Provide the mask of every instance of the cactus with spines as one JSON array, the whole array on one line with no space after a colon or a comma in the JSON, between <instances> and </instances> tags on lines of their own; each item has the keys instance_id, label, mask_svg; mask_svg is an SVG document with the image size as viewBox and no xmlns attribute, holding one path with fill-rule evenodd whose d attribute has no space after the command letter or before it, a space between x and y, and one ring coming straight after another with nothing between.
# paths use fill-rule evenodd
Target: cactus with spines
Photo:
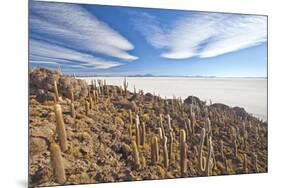
<instances>
[{"instance_id":1,"label":"cactus with spines","mask_svg":"<svg viewBox=\"0 0 281 188\"><path fill-rule=\"evenodd\" d=\"M169 159L167 145L167 139L166 135L163 139L163 153L164 163L164 167L167 169L169 165Z\"/></svg>"},{"instance_id":2,"label":"cactus with spines","mask_svg":"<svg viewBox=\"0 0 281 188\"><path fill-rule=\"evenodd\" d=\"M106 95L110 94L108 92L108 89L107 84L105 79L104 78L103 86L104 94Z\"/></svg>"},{"instance_id":3,"label":"cactus with spines","mask_svg":"<svg viewBox=\"0 0 281 188\"><path fill-rule=\"evenodd\" d=\"M191 122L189 118L187 118L187 122L185 123L187 123L187 127L190 134L191 135L193 135L193 131L191 126Z\"/></svg>"},{"instance_id":4,"label":"cactus with spines","mask_svg":"<svg viewBox=\"0 0 281 188\"><path fill-rule=\"evenodd\" d=\"M223 140L220 140L220 150L221 156L224 160L225 157L224 152L224 144Z\"/></svg>"},{"instance_id":5,"label":"cactus with spines","mask_svg":"<svg viewBox=\"0 0 281 188\"><path fill-rule=\"evenodd\" d=\"M133 124L129 124L129 136L131 140L133 137Z\"/></svg>"},{"instance_id":6,"label":"cactus with spines","mask_svg":"<svg viewBox=\"0 0 281 188\"><path fill-rule=\"evenodd\" d=\"M160 125L162 132L162 138L165 137L165 132L163 124L163 121L162 114L160 114Z\"/></svg>"},{"instance_id":7,"label":"cactus with spines","mask_svg":"<svg viewBox=\"0 0 281 188\"><path fill-rule=\"evenodd\" d=\"M190 136L190 132L189 131L188 126L185 120L184 121L184 129L186 136Z\"/></svg>"},{"instance_id":8,"label":"cactus with spines","mask_svg":"<svg viewBox=\"0 0 281 188\"><path fill-rule=\"evenodd\" d=\"M132 112L133 111L129 110L129 123L132 124L133 124L133 117Z\"/></svg>"},{"instance_id":9,"label":"cactus with spines","mask_svg":"<svg viewBox=\"0 0 281 188\"><path fill-rule=\"evenodd\" d=\"M74 96L73 89L71 89L70 94L71 103L74 103L74 99L75 101Z\"/></svg>"},{"instance_id":10,"label":"cactus with spines","mask_svg":"<svg viewBox=\"0 0 281 188\"><path fill-rule=\"evenodd\" d=\"M169 147L169 158L172 162L173 158L173 143L174 145L173 131L169 131L169 136L170 140Z\"/></svg>"},{"instance_id":11,"label":"cactus with spines","mask_svg":"<svg viewBox=\"0 0 281 188\"><path fill-rule=\"evenodd\" d=\"M86 99L85 102L85 112L87 117L89 115L90 107L89 103Z\"/></svg>"},{"instance_id":12,"label":"cactus with spines","mask_svg":"<svg viewBox=\"0 0 281 188\"><path fill-rule=\"evenodd\" d=\"M132 150L135 168L138 169L140 168L140 160L138 148L136 143L133 139L131 142L131 144Z\"/></svg>"},{"instance_id":13,"label":"cactus with spines","mask_svg":"<svg viewBox=\"0 0 281 188\"><path fill-rule=\"evenodd\" d=\"M58 82L54 81L54 90L55 98L55 102L58 103L59 101L59 94L58 90L57 83Z\"/></svg>"},{"instance_id":14,"label":"cactus with spines","mask_svg":"<svg viewBox=\"0 0 281 188\"><path fill-rule=\"evenodd\" d=\"M136 135L136 143L139 149L140 143L140 126L139 128L140 122L139 117L140 116L136 115L135 123Z\"/></svg>"},{"instance_id":15,"label":"cactus with spines","mask_svg":"<svg viewBox=\"0 0 281 188\"><path fill-rule=\"evenodd\" d=\"M205 171L206 163L206 159L207 158L203 157L203 148L204 144L205 136L206 133L205 128L202 128L200 136L199 152L199 163L200 169L203 173Z\"/></svg>"},{"instance_id":16,"label":"cactus with spines","mask_svg":"<svg viewBox=\"0 0 281 188\"><path fill-rule=\"evenodd\" d=\"M185 132L182 128L182 130L180 130L180 142L179 140L180 148L180 167L181 177L184 177L185 176L186 168L186 146L185 141L186 143L186 137Z\"/></svg>"},{"instance_id":17,"label":"cactus with spines","mask_svg":"<svg viewBox=\"0 0 281 188\"><path fill-rule=\"evenodd\" d=\"M97 81L99 86L98 89L99 87L99 92L102 96L103 94L103 85L102 80L98 79Z\"/></svg>"},{"instance_id":18,"label":"cactus with spines","mask_svg":"<svg viewBox=\"0 0 281 188\"><path fill-rule=\"evenodd\" d=\"M191 122L191 126L193 134L195 134L195 128L196 120L195 113L193 112L191 112L191 118L190 116Z\"/></svg>"},{"instance_id":19,"label":"cactus with spines","mask_svg":"<svg viewBox=\"0 0 281 188\"><path fill-rule=\"evenodd\" d=\"M57 123L56 129L58 136L59 141L61 149L63 152L67 150L67 138L65 126L62 112L61 105L57 104L56 103L54 107L56 119L56 125Z\"/></svg>"},{"instance_id":20,"label":"cactus with spines","mask_svg":"<svg viewBox=\"0 0 281 188\"><path fill-rule=\"evenodd\" d=\"M257 125L255 128L255 137L257 144L259 140L259 127Z\"/></svg>"},{"instance_id":21,"label":"cactus with spines","mask_svg":"<svg viewBox=\"0 0 281 188\"><path fill-rule=\"evenodd\" d=\"M71 112L71 117L75 119L76 117L75 106L73 102L70 104Z\"/></svg>"},{"instance_id":22,"label":"cactus with spines","mask_svg":"<svg viewBox=\"0 0 281 188\"><path fill-rule=\"evenodd\" d=\"M159 160L159 149L157 136L153 136L151 140L151 160L152 164L157 164Z\"/></svg>"},{"instance_id":23,"label":"cactus with spines","mask_svg":"<svg viewBox=\"0 0 281 188\"><path fill-rule=\"evenodd\" d=\"M125 77L123 83L124 91L124 95L127 96L128 82L127 82Z\"/></svg>"},{"instance_id":24,"label":"cactus with spines","mask_svg":"<svg viewBox=\"0 0 281 188\"><path fill-rule=\"evenodd\" d=\"M206 127L205 126L206 130L206 134L207 133L211 135L211 122L209 118L210 117L206 117L205 123Z\"/></svg>"},{"instance_id":25,"label":"cactus with spines","mask_svg":"<svg viewBox=\"0 0 281 188\"><path fill-rule=\"evenodd\" d=\"M141 131L141 145L144 146L146 139L146 132L145 123L143 122L140 124L142 125L141 128L142 126Z\"/></svg>"},{"instance_id":26,"label":"cactus with spines","mask_svg":"<svg viewBox=\"0 0 281 188\"><path fill-rule=\"evenodd\" d=\"M91 86L92 90L95 90L95 81L93 80L91 80Z\"/></svg>"},{"instance_id":27,"label":"cactus with spines","mask_svg":"<svg viewBox=\"0 0 281 188\"><path fill-rule=\"evenodd\" d=\"M50 147L51 157L51 162L53 169L55 182L59 183L60 184L64 184L66 180L65 171L65 170L61 154L61 150L58 144L52 143Z\"/></svg>"},{"instance_id":28,"label":"cactus with spines","mask_svg":"<svg viewBox=\"0 0 281 188\"><path fill-rule=\"evenodd\" d=\"M172 131L171 120L171 118L169 114L167 116L168 126L168 130L171 131Z\"/></svg>"},{"instance_id":29,"label":"cactus with spines","mask_svg":"<svg viewBox=\"0 0 281 188\"><path fill-rule=\"evenodd\" d=\"M213 158L212 159L213 153L213 146L212 137L209 137L208 140L209 144L208 145L208 152L206 166L205 172L207 176L213 175L212 174L212 169L214 165L214 161L215 162Z\"/></svg>"},{"instance_id":30,"label":"cactus with spines","mask_svg":"<svg viewBox=\"0 0 281 188\"><path fill-rule=\"evenodd\" d=\"M89 93L89 109L93 109L94 105L91 95Z\"/></svg>"}]
</instances>

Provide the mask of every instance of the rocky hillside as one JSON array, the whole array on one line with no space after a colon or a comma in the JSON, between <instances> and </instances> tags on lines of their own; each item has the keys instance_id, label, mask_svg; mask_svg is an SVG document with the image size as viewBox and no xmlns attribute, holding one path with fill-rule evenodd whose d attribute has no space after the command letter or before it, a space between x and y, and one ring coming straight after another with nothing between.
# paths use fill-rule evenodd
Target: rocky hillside
<instances>
[{"instance_id":1,"label":"rocky hillside","mask_svg":"<svg viewBox=\"0 0 281 188\"><path fill-rule=\"evenodd\" d=\"M236 107L232 108L222 104L207 105L196 97L190 96L183 100L177 98L171 99L164 99L142 91L128 91L126 80L123 87L107 85L105 80L95 80L89 87L85 81L66 76L59 72L47 69L40 68L32 70L29 74L30 78L29 117L29 187L65 184L97 183L170 178L219 175L263 172L267 172L267 123L261 121L250 115L242 108ZM58 146L58 152L52 151L53 145ZM59 108L61 108L62 126L60 122ZM66 149L63 149L62 143L66 144Z\"/></svg>"}]
</instances>

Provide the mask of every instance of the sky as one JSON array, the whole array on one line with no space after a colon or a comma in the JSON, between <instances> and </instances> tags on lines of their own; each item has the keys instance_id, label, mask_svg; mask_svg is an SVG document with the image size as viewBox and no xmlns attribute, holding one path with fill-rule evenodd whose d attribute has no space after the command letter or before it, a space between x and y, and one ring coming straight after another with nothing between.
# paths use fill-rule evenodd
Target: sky
<instances>
[{"instance_id":1,"label":"sky","mask_svg":"<svg viewBox=\"0 0 281 188\"><path fill-rule=\"evenodd\" d=\"M160 9L137 8L116 6L110 6L45 2L31 2L29 14L29 62L32 67L38 67L59 68L65 73L105 75L138 75L151 74L157 76L165 75L172 76L207 76L230 77L267 77L267 16L216 13Z\"/></svg>"}]
</instances>

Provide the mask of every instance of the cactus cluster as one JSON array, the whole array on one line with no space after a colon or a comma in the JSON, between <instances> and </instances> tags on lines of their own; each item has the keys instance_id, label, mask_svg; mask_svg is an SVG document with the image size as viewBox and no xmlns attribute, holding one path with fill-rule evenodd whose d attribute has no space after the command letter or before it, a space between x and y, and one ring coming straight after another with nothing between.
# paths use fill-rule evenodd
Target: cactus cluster
<instances>
[{"instance_id":1,"label":"cactus cluster","mask_svg":"<svg viewBox=\"0 0 281 188\"><path fill-rule=\"evenodd\" d=\"M107 181L106 177L102 180L102 174L110 174L107 168L117 168L120 173L115 175L116 181L127 178L131 180L150 178L154 179L195 176L207 176L259 172L264 172L268 169L266 165L267 145L267 124L249 115L241 115L232 109L226 110L224 106L208 105L193 98L189 100L183 100L174 96L172 99L162 98L158 95L146 94L141 90L130 92L128 88L128 83L125 78L122 86L111 86L104 80L98 79L92 81L87 94L83 96L71 89L65 99L61 88L54 82L54 91L55 101L51 102L53 117L56 130L51 139L49 150L49 154L44 153L50 160L53 172L51 176L55 182L60 184L97 182ZM88 177L87 171L97 175ZM78 163L82 166L81 170L76 166ZM72 165L67 165L64 158ZM82 179L87 178L86 182Z\"/></svg>"}]
</instances>

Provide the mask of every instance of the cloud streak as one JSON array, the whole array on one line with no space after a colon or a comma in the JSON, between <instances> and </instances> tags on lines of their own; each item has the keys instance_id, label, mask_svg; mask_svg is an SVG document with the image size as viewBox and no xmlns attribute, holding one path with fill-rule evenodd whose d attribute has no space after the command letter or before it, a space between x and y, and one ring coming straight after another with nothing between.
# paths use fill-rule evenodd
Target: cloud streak
<instances>
[{"instance_id":1,"label":"cloud streak","mask_svg":"<svg viewBox=\"0 0 281 188\"><path fill-rule=\"evenodd\" d=\"M154 47L162 50L161 57L171 59L183 59L190 58L195 56L203 58L213 57L227 53L258 45L267 40L267 17L262 16L230 14L210 13L193 13L188 16L179 19L174 22L174 24L166 26L162 24L153 16L145 13L145 14L136 17L133 22L136 29L140 31L148 42Z\"/></svg>"},{"instance_id":2,"label":"cloud streak","mask_svg":"<svg viewBox=\"0 0 281 188\"><path fill-rule=\"evenodd\" d=\"M98 58L88 54L82 53L63 47L45 42L43 42L38 40L30 39L29 44L30 48L29 61L34 64L59 64L66 67L79 68L88 68L105 69L121 65L121 63L112 61L107 61L101 58Z\"/></svg>"},{"instance_id":3,"label":"cloud streak","mask_svg":"<svg viewBox=\"0 0 281 188\"><path fill-rule=\"evenodd\" d=\"M92 67L100 69L105 69L121 65L119 62L105 60L106 58L117 59L129 62L139 58L129 53L135 46L127 40L127 39L104 22L99 20L80 5L60 3L36 2L32 2L30 8L30 15L29 19L30 29L30 53L32 58L30 62L35 64L51 62L56 63L65 64L72 62L72 67L83 67L85 68ZM73 61L79 64L80 65L74 65ZM102 58L96 57L94 56L102 56Z\"/></svg>"}]
</instances>

